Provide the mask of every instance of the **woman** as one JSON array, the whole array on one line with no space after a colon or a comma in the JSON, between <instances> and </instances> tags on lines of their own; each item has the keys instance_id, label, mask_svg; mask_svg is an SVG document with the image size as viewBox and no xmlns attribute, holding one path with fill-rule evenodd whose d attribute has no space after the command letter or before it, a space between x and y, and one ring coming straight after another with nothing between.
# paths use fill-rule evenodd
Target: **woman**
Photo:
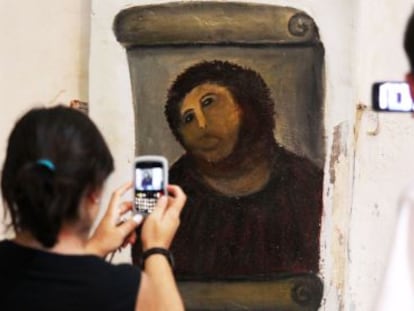
<instances>
[{"instance_id":1,"label":"woman","mask_svg":"<svg viewBox=\"0 0 414 311\"><path fill-rule=\"evenodd\" d=\"M122 246L135 240L134 231L143 218L137 215L121 223L122 216L132 209L132 202L121 202L122 195L132 187L130 182L113 192L107 211L93 235L89 238L90 229L97 214L105 180L113 169L113 159L101 134L88 117L82 113L69 108L59 106L47 109L32 109L17 122L9 138L7 152L2 174L1 188L6 208L11 217L11 224L16 234L14 239L0 242L0 303L3 310L183 310L183 305L176 286L168 259L168 249L179 223L179 215L186 198L178 186L169 186L168 190L171 196L160 199L155 210L144 222L141 235L144 253L144 270L125 264L115 265L105 262L104 257Z\"/></svg>"},{"instance_id":2,"label":"woman","mask_svg":"<svg viewBox=\"0 0 414 311\"><path fill-rule=\"evenodd\" d=\"M189 198L181 217L181 225L172 245L176 257L176 274L178 278L187 279L269 278L274 274L285 272L319 272L319 239L322 208L322 180L323 172L310 161L287 150L276 142L274 136L274 104L267 86L261 76L255 71L230 62L216 60L193 65L178 76L169 90L165 112L170 128L186 152L170 168L170 180L182 187ZM140 247L136 247L134 251L135 263L139 257Z\"/></svg>"}]
</instances>

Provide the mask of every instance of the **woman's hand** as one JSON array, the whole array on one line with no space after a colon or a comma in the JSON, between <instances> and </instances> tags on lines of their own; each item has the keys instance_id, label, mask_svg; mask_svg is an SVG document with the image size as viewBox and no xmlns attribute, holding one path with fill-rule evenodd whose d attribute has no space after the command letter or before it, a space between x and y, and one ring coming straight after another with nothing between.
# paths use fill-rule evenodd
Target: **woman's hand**
<instances>
[{"instance_id":1,"label":"woman's hand","mask_svg":"<svg viewBox=\"0 0 414 311\"><path fill-rule=\"evenodd\" d=\"M169 194L168 196L163 196L159 199L153 212L147 216L142 228L141 237L144 251L150 248L157 247L166 248L168 249L179 225L179 217L182 209L186 201L186 196L180 187L175 185L170 185L166 188Z\"/></svg>"},{"instance_id":2,"label":"woman's hand","mask_svg":"<svg viewBox=\"0 0 414 311\"><path fill-rule=\"evenodd\" d=\"M140 287L137 299L136 310L184 310L184 306L175 282L171 267L164 256L156 254L147 258L145 262L145 269L142 273ZM142 232L141 236L144 251L154 247L166 248L168 249L179 225L179 217L186 200L186 196L179 186L168 185L167 189L170 196L164 196L159 199L154 210L146 219L142 227Z\"/></svg>"},{"instance_id":3,"label":"woman's hand","mask_svg":"<svg viewBox=\"0 0 414 311\"><path fill-rule=\"evenodd\" d=\"M93 234L89 240L86 247L88 251L99 256L105 257L109 253L129 244L135 243L136 237L135 230L142 221L142 217L139 213L127 220L121 221L123 215L131 210L133 206L131 202L120 202L122 195L132 187L132 183L127 183L122 186L113 192L107 209L104 216Z\"/></svg>"}]
</instances>

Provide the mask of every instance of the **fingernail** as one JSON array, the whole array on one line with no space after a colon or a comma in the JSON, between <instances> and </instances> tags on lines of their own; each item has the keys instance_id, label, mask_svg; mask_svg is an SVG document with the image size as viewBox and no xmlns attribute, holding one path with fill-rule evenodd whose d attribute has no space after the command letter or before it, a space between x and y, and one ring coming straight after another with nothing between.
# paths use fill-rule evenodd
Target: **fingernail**
<instances>
[{"instance_id":1,"label":"fingernail","mask_svg":"<svg viewBox=\"0 0 414 311\"><path fill-rule=\"evenodd\" d=\"M140 214L135 214L132 218L134 222L137 222L135 223L140 224L142 222L143 218L144 217Z\"/></svg>"}]
</instances>

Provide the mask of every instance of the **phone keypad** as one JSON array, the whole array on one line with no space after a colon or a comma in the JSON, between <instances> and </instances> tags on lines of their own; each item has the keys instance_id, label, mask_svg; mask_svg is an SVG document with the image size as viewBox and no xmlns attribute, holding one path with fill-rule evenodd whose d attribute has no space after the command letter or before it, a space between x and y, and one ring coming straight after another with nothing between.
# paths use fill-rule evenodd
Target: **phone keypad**
<instances>
[{"instance_id":1,"label":"phone keypad","mask_svg":"<svg viewBox=\"0 0 414 311\"><path fill-rule=\"evenodd\" d=\"M135 204L140 212L141 211L142 211L146 213L151 213L154 209L155 206L157 202L157 198L140 198L136 197L135 200Z\"/></svg>"}]
</instances>

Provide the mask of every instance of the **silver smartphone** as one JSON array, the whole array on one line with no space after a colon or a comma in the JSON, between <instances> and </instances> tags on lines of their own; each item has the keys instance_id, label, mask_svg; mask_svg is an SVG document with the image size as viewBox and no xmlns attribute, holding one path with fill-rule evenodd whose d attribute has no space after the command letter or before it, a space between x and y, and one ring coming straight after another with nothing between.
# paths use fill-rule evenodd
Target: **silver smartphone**
<instances>
[{"instance_id":1,"label":"silver smartphone","mask_svg":"<svg viewBox=\"0 0 414 311\"><path fill-rule=\"evenodd\" d=\"M146 155L144 156L140 156L135 159L134 168L134 203L135 211L144 215L144 216L149 214L153 211L158 199L163 195L167 194L168 176L168 162L165 157L156 155Z\"/></svg>"},{"instance_id":2,"label":"silver smartphone","mask_svg":"<svg viewBox=\"0 0 414 311\"><path fill-rule=\"evenodd\" d=\"M387 81L385 82L377 82L373 84L372 93L373 109L377 111L390 112L412 112L414 108L413 102L408 84L406 82L392 81Z\"/></svg>"}]
</instances>

